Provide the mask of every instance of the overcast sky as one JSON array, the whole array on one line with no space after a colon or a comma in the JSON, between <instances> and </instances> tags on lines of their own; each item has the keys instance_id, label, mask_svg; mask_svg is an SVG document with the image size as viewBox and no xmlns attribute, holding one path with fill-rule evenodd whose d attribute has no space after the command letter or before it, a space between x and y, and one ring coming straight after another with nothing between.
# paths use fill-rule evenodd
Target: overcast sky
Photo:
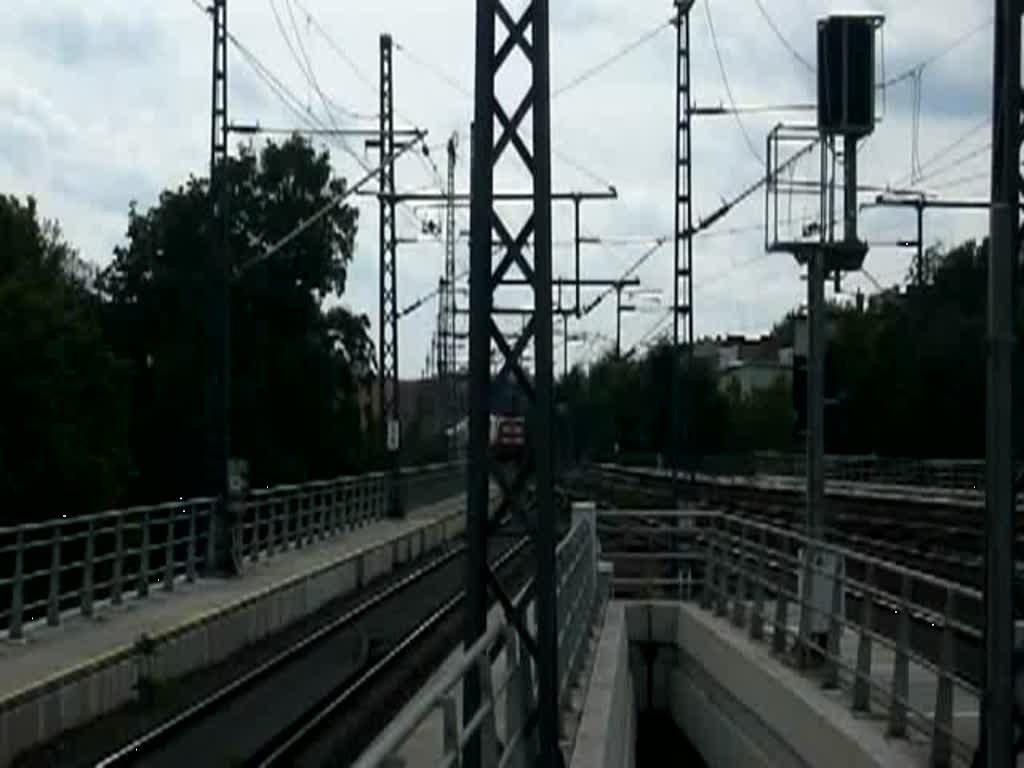
<instances>
[{"instance_id":1,"label":"overcast sky","mask_svg":"<svg viewBox=\"0 0 1024 768\"><path fill-rule=\"evenodd\" d=\"M160 190L206 171L209 149L210 25L191 0L6 1L0 32L0 192L36 196L44 216L56 218L86 259L105 265L124 234L129 201L152 206ZM669 0L552 0L552 85L554 90L662 23L662 30L619 62L553 100L554 189L595 190L614 183L621 199L584 207L583 232L614 243L585 246L586 276L615 278L657 237L672 233L674 32L665 24L673 12ZM376 125L357 116L376 114L379 34L394 36L396 109L402 121L427 129L436 167L444 173L443 144L454 130L463 134L457 174L460 188L468 187L468 128L472 104L464 92L472 82L474 12L467 0L291 0L298 34L326 95L351 114L335 113L344 125ZM870 10L885 13L885 71L890 78L925 61L920 98L919 157L925 168L920 187L953 198L987 195L991 104L992 2L980 0L761 0L783 37L813 63L815 20L833 10ZM757 194L694 244L696 334L759 333L800 302L805 289L791 256L763 252L763 195ZM699 105L729 103L707 22L710 9L732 95L741 106L812 102L813 76L773 33L753 0L697 0L692 12L693 98ZM777 122L807 122L811 113L745 116L752 152L734 117L697 117L693 132L694 220L765 173L759 160L768 130ZM886 91L884 119L860 155L862 184L907 186L911 170L914 88L909 78ZM230 29L323 121L322 105L299 69L276 23L270 0L229 0ZM297 122L234 50L230 52L230 112L234 122L293 127ZM377 319L377 202L363 199L357 251L344 303ZM444 252L440 240L401 246L399 303L404 306L436 286ZM417 376L424 363L437 305L432 302L400 326L401 375ZM948 243L985 234L985 214L928 213L925 238ZM862 214L861 233L881 244L915 236L912 212L870 209ZM884 286L902 279L911 252L882 245L871 250L865 267ZM438 188L429 162L409 156L397 165L401 189ZM638 273L645 285L671 293L671 250L666 246ZM556 275L568 271L572 228L567 209L555 214ZM609 301L573 329L614 335L614 302ZM623 320L626 347L660 319L658 315L641 314ZM353 158L332 145L337 172L353 179L364 172ZM416 236L416 218L439 217L437 211L407 211L398 219L403 236ZM276 0L277 9L295 46L288 0ZM844 290L873 289L866 276L850 276ZM573 347L572 359L593 359L599 345ZM501 183L516 187L517 177L501 176ZM375 159L353 144L365 164ZM468 246L462 241L458 258L465 263Z\"/></svg>"}]
</instances>

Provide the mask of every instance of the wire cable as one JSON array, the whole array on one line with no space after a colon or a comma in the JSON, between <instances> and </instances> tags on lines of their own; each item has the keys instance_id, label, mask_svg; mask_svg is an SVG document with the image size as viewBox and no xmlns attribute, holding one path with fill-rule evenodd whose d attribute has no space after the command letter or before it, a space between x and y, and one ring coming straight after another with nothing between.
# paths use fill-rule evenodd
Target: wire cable
<instances>
[{"instance_id":1,"label":"wire cable","mask_svg":"<svg viewBox=\"0 0 1024 768\"><path fill-rule=\"evenodd\" d=\"M324 39L337 56L345 63L358 79L362 83L374 94L378 93L377 84L370 78L366 76L355 62L337 43L322 25L303 4L300 0L294 0L297 7L306 15L307 23L311 24Z\"/></svg>"},{"instance_id":2,"label":"wire cable","mask_svg":"<svg viewBox=\"0 0 1024 768\"><path fill-rule=\"evenodd\" d=\"M473 100L472 91L447 71L411 50L407 45L394 41L395 48L447 86L468 100ZM564 153L557 147L552 146L552 155L584 176L604 187L609 188L614 186L608 179ZM460 138L469 142L472 138L460 132Z\"/></svg>"},{"instance_id":3,"label":"wire cable","mask_svg":"<svg viewBox=\"0 0 1024 768\"><path fill-rule=\"evenodd\" d=\"M619 280L624 280L632 276L641 267L672 238L663 238L656 239L655 244L646 251L637 259L630 266L619 278ZM609 296L615 292L615 287L611 287L606 289L593 300L583 308L582 316L588 315L595 309Z\"/></svg>"},{"instance_id":4,"label":"wire cable","mask_svg":"<svg viewBox=\"0 0 1024 768\"><path fill-rule=\"evenodd\" d=\"M737 104L732 91L726 71L711 13L710 0L705 0L704 4L706 17L713 44L713 48L715 53L723 83L733 114L743 136L748 149L759 165L764 165L764 160L755 146L740 115L736 110Z\"/></svg>"},{"instance_id":5,"label":"wire cable","mask_svg":"<svg viewBox=\"0 0 1024 768\"><path fill-rule=\"evenodd\" d=\"M950 142L934 152L924 161L920 165L919 170L923 173L925 169L929 168L937 161L946 157L949 152L958 148L967 140L991 124L991 119L988 115L980 120ZM911 175L905 175L893 182L893 186L901 186L907 183L911 183Z\"/></svg>"},{"instance_id":6,"label":"wire cable","mask_svg":"<svg viewBox=\"0 0 1024 768\"><path fill-rule=\"evenodd\" d=\"M246 46L229 30L227 36L228 40L258 76L268 87L288 110L294 114L299 121L310 127L324 131L329 131L329 126L305 108L300 100L288 86L263 63L261 59ZM351 156L364 171L369 169L368 163L345 142L341 142L340 147L347 154ZM414 224L417 230L421 229L423 222L411 212L407 205L403 203L399 208ZM198 0L191 0L192 4L205 16L210 13ZM406 146L418 144L418 139ZM330 137L336 144L338 137ZM396 158L405 152L395 154Z\"/></svg>"},{"instance_id":7,"label":"wire cable","mask_svg":"<svg viewBox=\"0 0 1024 768\"><path fill-rule=\"evenodd\" d=\"M921 176L917 180L918 184L926 180L933 179L959 169L965 163L986 153L991 151L992 145L991 141L983 146L979 147L953 159L939 167Z\"/></svg>"},{"instance_id":8,"label":"wire cable","mask_svg":"<svg viewBox=\"0 0 1024 768\"><path fill-rule=\"evenodd\" d=\"M986 20L949 43L938 51L907 70L884 81L877 87L883 90L913 77L917 71L939 60L982 31L988 28L994 22L991 16Z\"/></svg>"},{"instance_id":9,"label":"wire cable","mask_svg":"<svg viewBox=\"0 0 1024 768\"><path fill-rule=\"evenodd\" d=\"M659 24L658 25L599 62L587 68L562 85L554 89L549 96L552 100L582 85L614 64L656 37L663 31L674 25L674 18Z\"/></svg>"},{"instance_id":10,"label":"wire cable","mask_svg":"<svg viewBox=\"0 0 1024 768\"><path fill-rule=\"evenodd\" d=\"M275 256L303 233L343 202L375 178L380 171L380 167L371 169L352 186L335 195L319 209L307 218L302 220L288 233L265 249L263 253L255 256L240 265L235 272L236 278L252 267ZM399 157L413 148L423 137L419 137L394 152L388 157L384 159L384 164L393 164Z\"/></svg>"},{"instance_id":11,"label":"wire cable","mask_svg":"<svg viewBox=\"0 0 1024 768\"><path fill-rule=\"evenodd\" d=\"M815 66L810 63L786 38L771 17L761 0L754 0L763 18L779 41L804 68L811 73L815 73Z\"/></svg>"}]
</instances>

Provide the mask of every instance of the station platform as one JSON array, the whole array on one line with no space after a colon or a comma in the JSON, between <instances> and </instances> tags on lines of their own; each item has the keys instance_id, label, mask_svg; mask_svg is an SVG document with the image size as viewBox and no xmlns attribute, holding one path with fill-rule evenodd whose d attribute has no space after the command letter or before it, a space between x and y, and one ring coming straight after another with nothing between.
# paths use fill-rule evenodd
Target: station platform
<instances>
[{"instance_id":1,"label":"station platform","mask_svg":"<svg viewBox=\"0 0 1024 768\"><path fill-rule=\"evenodd\" d=\"M0 767L19 752L131 702L140 672L140 639L145 638L147 674L156 680L171 679L221 661L243 647L268 636L406 562L441 547L461 534L464 527L464 497L460 495L413 510L402 520L377 520L334 537L254 563L246 562L241 577L176 582L174 592L152 591L145 599L127 599L119 606L98 602L93 617L71 616L53 628L42 621L26 625L25 640L0 642Z\"/></svg>"}]
</instances>

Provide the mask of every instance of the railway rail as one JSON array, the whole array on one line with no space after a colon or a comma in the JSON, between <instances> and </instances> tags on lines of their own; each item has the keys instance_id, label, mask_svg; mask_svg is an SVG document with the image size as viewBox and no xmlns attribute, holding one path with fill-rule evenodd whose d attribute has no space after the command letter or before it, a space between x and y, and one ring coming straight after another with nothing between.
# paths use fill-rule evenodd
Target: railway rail
<instances>
[{"instance_id":1,"label":"railway rail","mask_svg":"<svg viewBox=\"0 0 1024 768\"><path fill-rule=\"evenodd\" d=\"M830 480L826 488L828 514L827 539L848 547L877 554L895 562L977 588L982 585L983 493L971 490L923 487ZM805 516L805 489L801 478L777 476L730 476L698 474L692 479L681 477L686 496L695 506L740 512L753 519L795 529L803 528ZM671 504L670 479L664 470L596 464L576 474L576 487L616 506L670 508ZM1018 511L1017 559L1024 562L1024 504Z\"/></svg>"},{"instance_id":2,"label":"railway rail","mask_svg":"<svg viewBox=\"0 0 1024 768\"><path fill-rule=\"evenodd\" d=\"M100 768L137 765L153 766L290 765L348 764L374 735L374 729L396 712L433 666L448 654L459 638L465 548L461 545L412 572L227 685L93 763ZM493 566L509 579L525 580L524 563L528 541L524 538L504 542Z\"/></svg>"}]
</instances>

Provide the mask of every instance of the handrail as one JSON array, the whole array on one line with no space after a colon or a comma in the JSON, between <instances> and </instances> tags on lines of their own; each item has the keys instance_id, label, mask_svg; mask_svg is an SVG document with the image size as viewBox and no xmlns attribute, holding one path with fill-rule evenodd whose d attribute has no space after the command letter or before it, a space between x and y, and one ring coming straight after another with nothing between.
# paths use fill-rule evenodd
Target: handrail
<instances>
[{"instance_id":1,"label":"handrail","mask_svg":"<svg viewBox=\"0 0 1024 768\"><path fill-rule=\"evenodd\" d=\"M535 691L531 671L533 661L516 653L516 634L506 615L501 613L480 638L424 689L377 737L354 764L353 768L378 768L386 764L432 713L440 708L444 714L446 739L437 766L458 765L461 750L473 735L482 733L486 723L493 730L496 698L503 694L518 696L518 705L506 707L506 729L502 742L505 746L500 758L492 752L493 763L501 768L524 756L529 746L526 717L518 717L514 710L526 708ZM559 685L560 695L564 697L581 661L582 642L600 596L597 590L596 527L594 510L584 506L574 513L573 526L557 545L556 556L560 577L557 592L561 617L558 647L562 672ZM480 706L473 712L459 716L450 692L472 670L479 670L482 682ZM519 613L529 619L533 606L530 584L518 591L512 603ZM502 641L506 660L505 676L497 685L493 684L491 664ZM491 733L483 739L493 745L497 734Z\"/></svg>"},{"instance_id":2,"label":"handrail","mask_svg":"<svg viewBox=\"0 0 1024 768\"><path fill-rule=\"evenodd\" d=\"M99 601L121 604L131 592L137 598L146 597L155 585L170 593L181 580L192 582L211 569L214 552L214 521L220 517L220 499L200 497L0 527L0 629L13 639L23 638L26 624L45 619L48 625L56 626L70 610L90 617ZM387 475L376 472L254 490L233 501L231 541L236 562L256 561L333 536L384 517ZM459 493L464 481L464 462L403 469L400 475L401 493L408 507L428 504Z\"/></svg>"},{"instance_id":3,"label":"handrail","mask_svg":"<svg viewBox=\"0 0 1024 768\"><path fill-rule=\"evenodd\" d=\"M683 599L683 585L688 583L701 606L756 640L767 643L776 654L790 656L796 665L828 687L842 686L850 695L850 706L859 712L880 706L885 714L888 735L901 738L915 730L930 740L932 764L949 764L951 756L969 757L974 747L953 730L953 693L958 690L978 699L979 691L971 657L980 643L982 593L975 588L824 541L810 539L799 531L729 513L712 513L701 519L701 512L658 510L646 521L638 510L621 516L604 510L598 518L616 522L600 529L605 558L614 563L613 592L621 597L654 596ZM934 702L911 701L910 672L912 667L935 682ZM674 517L697 527L673 529L664 522ZM872 669L880 648L887 654L883 670ZM841 653L848 641L854 643L855 656Z\"/></svg>"}]
</instances>

